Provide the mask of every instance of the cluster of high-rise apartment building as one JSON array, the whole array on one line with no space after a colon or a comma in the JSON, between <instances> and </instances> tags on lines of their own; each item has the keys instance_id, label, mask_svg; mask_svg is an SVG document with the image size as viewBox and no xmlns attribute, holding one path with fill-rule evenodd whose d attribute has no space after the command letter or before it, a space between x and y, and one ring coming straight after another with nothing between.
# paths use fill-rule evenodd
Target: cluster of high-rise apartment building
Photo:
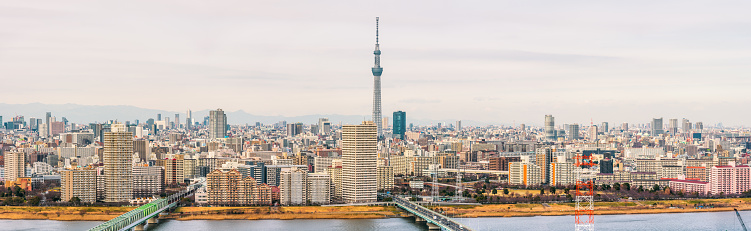
<instances>
[{"instance_id":1,"label":"cluster of high-rise apartment building","mask_svg":"<svg viewBox=\"0 0 751 231\"><path fill-rule=\"evenodd\" d=\"M548 185L567 186L576 183L575 155L586 156L596 163L595 184L628 183L632 186L650 188L656 185L690 193L711 194L736 194L751 189L748 150L751 142L748 130L714 126L705 128L701 122L691 123L684 119L683 126L664 125L661 118L644 123L611 127L605 122L585 126L573 123L557 125L554 116L546 115L542 126L462 126L461 122L422 126L408 125L405 111L393 112L392 121L385 121L380 138L376 123L369 121L353 125L334 125L325 117L312 124L282 121L272 124L230 125L223 110L212 110L203 122L194 122L189 114L186 122L155 120L77 124L64 122L60 133L50 133L45 124L20 123L12 129L3 129L1 178L9 185L17 185L31 190L47 181L59 182L62 201L76 197L86 203L102 202L126 203L180 189L197 178L206 178L206 187L196 194L196 203L218 206L241 205L304 205L342 203L370 203L378 200L378 192L385 192L430 178L453 179L455 174L499 177L511 185L530 186Z\"/></svg>"}]
</instances>

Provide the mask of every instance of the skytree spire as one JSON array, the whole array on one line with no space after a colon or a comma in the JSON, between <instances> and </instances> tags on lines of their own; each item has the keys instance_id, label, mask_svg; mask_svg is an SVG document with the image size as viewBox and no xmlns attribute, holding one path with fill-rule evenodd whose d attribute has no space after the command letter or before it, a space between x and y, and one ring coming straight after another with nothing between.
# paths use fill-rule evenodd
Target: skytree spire
<instances>
[{"instance_id":1,"label":"skytree spire","mask_svg":"<svg viewBox=\"0 0 751 231\"><path fill-rule=\"evenodd\" d=\"M376 17L376 41L374 53L375 57L375 63L372 71L374 78L374 89L373 108L373 112L372 117L374 122L377 126L377 131L379 138L382 136L382 121L381 98L381 76L383 69L380 65L380 56L381 52L379 48L379 36L378 27L379 17Z\"/></svg>"}]
</instances>

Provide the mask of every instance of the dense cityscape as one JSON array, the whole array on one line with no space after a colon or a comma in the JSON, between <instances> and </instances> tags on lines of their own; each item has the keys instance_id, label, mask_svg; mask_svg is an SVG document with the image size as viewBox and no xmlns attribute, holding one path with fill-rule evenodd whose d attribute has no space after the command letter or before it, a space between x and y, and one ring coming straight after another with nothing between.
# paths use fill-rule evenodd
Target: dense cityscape
<instances>
[{"instance_id":1,"label":"dense cityscape","mask_svg":"<svg viewBox=\"0 0 751 231\"><path fill-rule=\"evenodd\" d=\"M393 194L411 195L413 200L502 203L572 201L577 155L588 156L596 163L595 187L597 191L612 191L616 193L598 193L597 201L618 201L624 198L647 199L722 197L748 195L751 169L748 165L749 130L716 126L705 127L702 122L657 118L645 124L611 126L608 122L587 125L573 124L556 124L553 115L544 115L544 127L525 126L507 127L498 126L474 127L462 126L461 122L423 126L408 124L407 112L395 111L392 118L384 117L382 134L378 134L376 124L368 120L360 124L339 126L322 117L316 125L281 121L275 124L231 125L220 108L204 118L193 118L189 110L182 121L179 113L170 118L162 115L133 121L81 124L69 123L65 117L58 119L51 113L40 119L17 116L4 123L2 150L3 205L141 205L180 190L201 178L207 182L185 204L192 206L240 206L362 204L390 201ZM540 193L533 197L509 193L509 189L539 189Z\"/></svg>"}]
</instances>

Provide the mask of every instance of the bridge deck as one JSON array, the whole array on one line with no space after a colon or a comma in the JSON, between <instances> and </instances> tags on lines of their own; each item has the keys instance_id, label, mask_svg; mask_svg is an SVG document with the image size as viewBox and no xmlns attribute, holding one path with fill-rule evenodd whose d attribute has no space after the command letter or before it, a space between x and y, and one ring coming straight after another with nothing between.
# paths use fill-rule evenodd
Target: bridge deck
<instances>
[{"instance_id":1,"label":"bridge deck","mask_svg":"<svg viewBox=\"0 0 751 231\"><path fill-rule=\"evenodd\" d=\"M144 222L150 218L157 216L163 211L171 207L174 207L180 199L193 193L197 189L203 185L203 181L196 183L189 186L185 189L179 192L165 198L161 198L139 207L90 229L88 231L113 231L128 230Z\"/></svg>"},{"instance_id":2,"label":"bridge deck","mask_svg":"<svg viewBox=\"0 0 751 231\"><path fill-rule=\"evenodd\" d=\"M425 220L430 223L434 224L440 227L445 230L454 231L471 231L471 229L457 222L452 219L441 214L399 197L393 197L394 201L397 206Z\"/></svg>"}]
</instances>

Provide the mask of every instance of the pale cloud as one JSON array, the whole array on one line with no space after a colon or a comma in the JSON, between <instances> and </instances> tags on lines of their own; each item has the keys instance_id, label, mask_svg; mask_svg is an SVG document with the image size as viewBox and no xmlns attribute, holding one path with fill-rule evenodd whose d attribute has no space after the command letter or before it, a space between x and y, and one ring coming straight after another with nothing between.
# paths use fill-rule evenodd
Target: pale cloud
<instances>
[{"instance_id":1,"label":"pale cloud","mask_svg":"<svg viewBox=\"0 0 751 231\"><path fill-rule=\"evenodd\" d=\"M127 105L176 111L222 108L229 111L244 110L255 115L370 114L373 81L369 68L373 65L374 17L381 16L384 116L403 109L413 118L440 120L473 120L494 123L539 123L545 114L554 114L563 121L645 122L659 115L743 125L743 118L709 111L721 105L743 105L743 94L751 85L748 66L751 50L751 2L745 1L482 1L323 1L116 1L0 1L0 77L5 87L0 93L4 103L71 103L101 105ZM732 113L749 114L750 110L738 106Z\"/></svg>"}]
</instances>

